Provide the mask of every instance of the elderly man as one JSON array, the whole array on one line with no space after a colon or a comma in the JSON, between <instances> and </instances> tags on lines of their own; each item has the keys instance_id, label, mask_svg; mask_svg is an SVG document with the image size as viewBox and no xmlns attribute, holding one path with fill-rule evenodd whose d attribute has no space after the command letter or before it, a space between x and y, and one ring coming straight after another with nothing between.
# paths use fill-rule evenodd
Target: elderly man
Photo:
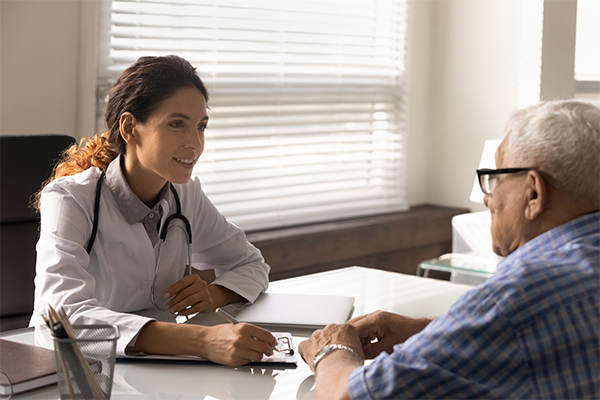
<instances>
[{"instance_id":1,"label":"elderly man","mask_svg":"<svg viewBox=\"0 0 600 400\"><path fill-rule=\"evenodd\" d=\"M497 274L462 297L443 315L434 320L409 318L386 312L378 312L354 319L343 325L330 325L299 345L300 354L316 373L316 397L322 399L346 398L361 399L432 398L526 398L549 399L600 398L600 136L600 108L590 103L572 100L541 103L513 112L506 126L506 135L496 153L496 170L478 170L479 181L492 217L493 251L506 257L498 266ZM368 366L362 366L364 357L375 358Z\"/></svg>"}]
</instances>

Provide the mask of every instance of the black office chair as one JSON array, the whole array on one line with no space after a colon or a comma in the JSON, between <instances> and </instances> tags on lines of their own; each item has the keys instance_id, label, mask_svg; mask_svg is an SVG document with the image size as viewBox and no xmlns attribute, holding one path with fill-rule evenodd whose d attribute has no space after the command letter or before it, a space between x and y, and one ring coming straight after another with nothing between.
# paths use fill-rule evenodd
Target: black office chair
<instances>
[{"instance_id":1,"label":"black office chair","mask_svg":"<svg viewBox=\"0 0 600 400\"><path fill-rule=\"evenodd\" d=\"M39 237L39 215L30 206L32 197L41 187L42 183L50 177L53 168L61 152L76 141L72 136L48 134L49 135L32 135L0 136L0 331L16 329L27 326L33 310L34 298L34 283L36 255L35 246Z\"/></svg>"}]
</instances>

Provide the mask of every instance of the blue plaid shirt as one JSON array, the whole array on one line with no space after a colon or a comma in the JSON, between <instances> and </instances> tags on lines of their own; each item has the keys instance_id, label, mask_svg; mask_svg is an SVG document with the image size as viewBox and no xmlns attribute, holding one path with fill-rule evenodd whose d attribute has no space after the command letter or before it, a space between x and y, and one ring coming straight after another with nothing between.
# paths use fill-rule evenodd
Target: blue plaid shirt
<instances>
[{"instance_id":1,"label":"blue plaid shirt","mask_svg":"<svg viewBox=\"0 0 600 400\"><path fill-rule=\"evenodd\" d=\"M600 213L592 213L569 222L535 238L519 248L500 263L496 275L462 296L447 313L435 319L426 329L395 348L391 355L382 352L370 365L354 370L347 383L352 399L384 399L427 398L444 399L473 398L600 399Z\"/></svg>"}]
</instances>

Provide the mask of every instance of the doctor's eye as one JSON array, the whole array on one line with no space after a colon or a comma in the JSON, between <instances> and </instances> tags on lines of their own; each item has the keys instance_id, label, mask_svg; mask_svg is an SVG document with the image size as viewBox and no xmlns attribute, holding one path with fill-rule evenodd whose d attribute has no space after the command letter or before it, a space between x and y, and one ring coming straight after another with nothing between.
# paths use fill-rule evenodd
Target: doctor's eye
<instances>
[{"instance_id":1,"label":"doctor's eye","mask_svg":"<svg viewBox=\"0 0 600 400\"><path fill-rule=\"evenodd\" d=\"M183 121L178 120L170 123L169 125L175 128L183 128L185 126L183 122Z\"/></svg>"}]
</instances>

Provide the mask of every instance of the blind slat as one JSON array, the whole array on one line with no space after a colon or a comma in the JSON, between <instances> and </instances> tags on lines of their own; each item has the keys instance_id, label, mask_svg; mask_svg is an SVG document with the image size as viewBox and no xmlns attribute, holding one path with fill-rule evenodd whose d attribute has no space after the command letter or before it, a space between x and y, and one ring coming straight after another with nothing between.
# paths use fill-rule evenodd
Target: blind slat
<instances>
[{"instance_id":1,"label":"blind slat","mask_svg":"<svg viewBox=\"0 0 600 400\"><path fill-rule=\"evenodd\" d=\"M138 0L113 0L103 15L111 20L102 22L104 54L98 75L107 82L97 92L106 94L111 81L141 56L177 54L194 64L209 90L209 121L204 152L192 173L201 180L203 189L223 214L247 231L403 210L407 208L404 180L406 111L405 50L406 0L301 0Z\"/></svg>"}]
</instances>

